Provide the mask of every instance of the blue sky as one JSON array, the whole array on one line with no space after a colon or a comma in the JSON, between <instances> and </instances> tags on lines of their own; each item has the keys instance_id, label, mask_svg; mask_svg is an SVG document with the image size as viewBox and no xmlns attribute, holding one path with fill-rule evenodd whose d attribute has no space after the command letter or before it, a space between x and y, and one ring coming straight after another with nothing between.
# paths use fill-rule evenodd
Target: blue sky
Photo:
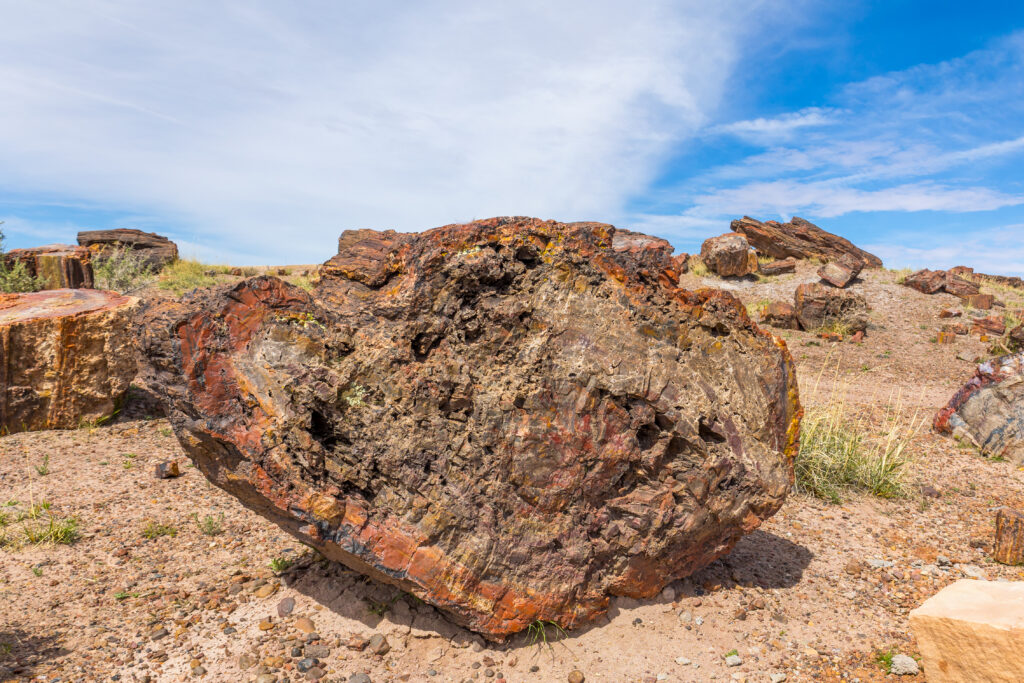
<instances>
[{"instance_id":1,"label":"blue sky","mask_svg":"<svg viewBox=\"0 0 1024 683\"><path fill-rule=\"evenodd\" d=\"M989 273L1021 274L1024 260L1024 3L791 1L739 0L719 3L667 1L375 2L161 2L0 0L0 218L10 247L73 240L79 228L138 227L172 236L189 256L238 264L319 262L332 255L340 230L356 227L414 230L494 215L521 214L566 220L599 220L663 236L687 252L743 214L763 219L803 216L877 253L892 267L970 265Z\"/></svg>"}]
</instances>

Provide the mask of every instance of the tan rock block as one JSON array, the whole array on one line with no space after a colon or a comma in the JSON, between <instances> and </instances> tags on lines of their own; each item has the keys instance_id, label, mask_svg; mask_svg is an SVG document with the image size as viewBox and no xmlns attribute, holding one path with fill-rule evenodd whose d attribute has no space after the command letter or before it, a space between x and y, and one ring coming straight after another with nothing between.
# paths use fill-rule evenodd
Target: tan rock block
<instances>
[{"instance_id":1,"label":"tan rock block","mask_svg":"<svg viewBox=\"0 0 1024 683\"><path fill-rule=\"evenodd\" d=\"M971 580L960 580L942 590L910 613L910 622L919 646L929 683L967 683L971 681L994 683L1018 683L1024 680L1024 660L1019 656L1024 649L1024 582L994 582Z\"/></svg>"}]
</instances>

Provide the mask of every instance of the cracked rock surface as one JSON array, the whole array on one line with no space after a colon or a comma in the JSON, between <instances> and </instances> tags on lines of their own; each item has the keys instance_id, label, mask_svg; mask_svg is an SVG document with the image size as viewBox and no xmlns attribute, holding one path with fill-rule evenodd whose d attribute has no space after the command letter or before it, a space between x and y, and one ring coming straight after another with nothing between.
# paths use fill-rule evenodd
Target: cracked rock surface
<instances>
[{"instance_id":1,"label":"cracked rock surface","mask_svg":"<svg viewBox=\"0 0 1024 683\"><path fill-rule=\"evenodd\" d=\"M360 231L341 236L339 254L323 266L321 281L310 294L269 276L149 307L140 321L147 384L165 398L178 440L207 478L324 555L436 605L456 622L498 640L540 619L572 629L606 612L610 596L651 597L670 581L694 572L720 556L780 507L791 484L801 412L792 362L784 343L755 327L735 298L721 290L681 290L668 242L596 223L563 224L526 218L499 218L412 234Z\"/></svg>"}]
</instances>

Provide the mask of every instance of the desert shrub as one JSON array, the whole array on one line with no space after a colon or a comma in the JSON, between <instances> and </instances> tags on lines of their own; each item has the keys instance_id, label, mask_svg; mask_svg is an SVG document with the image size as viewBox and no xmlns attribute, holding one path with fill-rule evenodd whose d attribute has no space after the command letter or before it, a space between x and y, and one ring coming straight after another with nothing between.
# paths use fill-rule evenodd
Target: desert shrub
<instances>
[{"instance_id":1,"label":"desert shrub","mask_svg":"<svg viewBox=\"0 0 1024 683\"><path fill-rule=\"evenodd\" d=\"M808 407L801 425L800 451L795 462L796 490L832 503L842 503L844 493L855 491L866 492L882 498L901 497L905 492L905 476L912 460L907 447L920 425L916 415L911 418L907 427L902 426L901 408L890 403L885 418L887 427L880 436L869 438L870 426L863 420L854 420L835 390L826 405Z\"/></svg>"},{"instance_id":2,"label":"desert shrub","mask_svg":"<svg viewBox=\"0 0 1024 683\"><path fill-rule=\"evenodd\" d=\"M5 234L0 229L0 292L5 293L36 292L40 287L39 279L31 275L26 264L22 262L16 262L8 264L5 254Z\"/></svg>"},{"instance_id":3,"label":"desert shrub","mask_svg":"<svg viewBox=\"0 0 1024 683\"><path fill-rule=\"evenodd\" d=\"M99 288L125 293L144 287L155 276L151 267L146 261L144 256L137 251L126 246L122 246L108 251L98 258L94 263L94 271L96 283Z\"/></svg>"},{"instance_id":4,"label":"desert shrub","mask_svg":"<svg viewBox=\"0 0 1024 683\"><path fill-rule=\"evenodd\" d=\"M192 515L201 533L207 536L215 536L223 533L224 514L220 513L217 517L208 514L200 519L197 514Z\"/></svg>"},{"instance_id":5,"label":"desert shrub","mask_svg":"<svg viewBox=\"0 0 1024 683\"><path fill-rule=\"evenodd\" d=\"M143 538L151 540L164 536L176 537L177 533L177 529L173 525L149 521L142 531Z\"/></svg>"},{"instance_id":6,"label":"desert shrub","mask_svg":"<svg viewBox=\"0 0 1024 683\"><path fill-rule=\"evenodd\" d=\"M709 274L709 270L707 266L699 256L694 255L689 258L688 265L689 272L698 277L704 277Z\"/></svg>"},{"instance_id":7,"label":"desert shrub","mask_svg":"<svg viewBox=\"0 0 1024 683\"><path fill-rule=\"evenodd\" d=\"M165 267L160 274L157 284L159 288L171 291L179 296L193 289L212 286L216 281L214 276L206 273L211 272L223 272L217 267L204 264L194 259L180 259Z\"/></svg>"}]
</instances>

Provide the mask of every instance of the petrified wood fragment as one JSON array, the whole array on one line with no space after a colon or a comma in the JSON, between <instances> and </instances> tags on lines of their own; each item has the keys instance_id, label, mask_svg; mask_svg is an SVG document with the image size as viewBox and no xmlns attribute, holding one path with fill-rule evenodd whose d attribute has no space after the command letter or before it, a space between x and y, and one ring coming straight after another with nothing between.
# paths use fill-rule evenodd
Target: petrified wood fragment
<instances>
[{"instance_id":1,"label":"petrified wood fragment","mask_svg":"<svg viewBox=\"0 0 1024 683\"><path fill-rule=\"evenodd\" d=\"M838 324L854 332L867 330L869 306L863 296L846 290L837 289L818 283L806 283L798 286L794 294L794 307L796 316L802 328L807 331L814 331L831 324Z\"/></svg>"},{"instance_id":2,"label":"petrified wood fragment","mask_svg":"<svg viewBox=\"0 0 1024 683\"><path fill-rule=\"evenodd\" d=\"M882 262L880 258L855 246L846 239L824 230L805 219L794 217L788 224L770 220L763 222L746 216L731 222L731 229L744 235L757 253L779 259L790 257L798 259L810 259L815 258L827 262L835 261L846 255L852 255L863 261L868 268L881 267Z\"/></svg>"},{"instance_id":3,"label":"petrified wood fragment","mask_svg":"<svg viewBox=\"0 0 1024 683\"><path fill-rule=\"evenodd\" d=\"M1003 457L1017 464L1024 464L1024 351L987 361L979 365L974 375L953 397L947 406L938 412L933 425L937 431L952 434L968 440L986 455Z\"/></svg>"},{"instance_id":4,"label":"petrified wood fragment","mask_svg":"<svg viewBox=\"0 0 1024 683\"><path fill-rule=\"evenodd\" d=\"M178 249L176 244L164 236L135 229L114 229L108 230L80 231L77 236L78 243L94 252L101 258L115 248L126 247L141 254L145 262L155 271L159 271L166 265L178 259Z\"/></svg>"},{"instance_id":5,"label":"petrified wood fragment","mask_svg":"<svg viewBox=\"0 0 1024 683\"><path fill-rule=\"evenodd\" d=\"M446 610L454 620L495 640L543 618L571 629L605 612L610 595L646 597L717 558L780 506L792 481L800 411L792 362L783 343L755 327L736 298L718 290L679 290L668 243L596 223L563 224L524 218L499 218L412 234L353 232L342 236L342 252L325 264L312 294L265 276L149 309L142 324L149 385L168 398L170 419L187 454L212 481L323 554Z\"/></svg>"},{"instance_id":6,"label":"petrified wood fragment","mask_svg":"<svg viewBox=\"0 0 1024 683\"><path fill-rule=\"evenodd\" d=\"M743 235L736 233L727 233L719 236L710 238L704 241L701 248L701 259L711 271L722 277L740 277L758 272L758 263L757 256Z\"/></svg>"},{"instance_id":7,"label":"petrified wood fragment","mask_svg":"<svg viewBox=\"0 0 1024 683\"><path fill-rule=\"evenodd\" d=\"M847 254L836 260L826 263L816 272L822 280L836 287L845 288L857 277L865 266L865 262L859 257Z\"/></svg>"},{"instance_id":8,"label":"petrified wood fragment","mask_svg":"<svg viewBox=\"0 0 1024 683\"><path fill-rule=\"evenodd\" d=\"M1009 565L1019 565L1024 564L1024 514L1012 509L1003 507L997 511L995 522L996 531L992 557L997 562Z\"/></svg>"},{"instance_id":9,"label":"petrified wood fragment","mask_svg":"<svg viewBox=\"0 0 1024 683\"><path fill-rule=\"evenodd\" d=\"M22 262L26 264L28 272L39 280L41 289L49 290L67 288L93 288L93 272L91 264L91 255L88 249L78 246L62 244L53 244L37 247L10 250L5 257L10 262Z\"/></svg>"},{"instance_id":10,"label":"petrified wood fragment","mask_svg":"<svg viewBox=\"0 0 1024 683\"><path fill-rule=\"evenodd\" d=\"M130 327L132 313L138 299L98 290L62 289L23 294L0 294L0 429L6 433L57 428L77 428L84 421L92 422L112 417L136 373L135 352Z\"/></svg>"},{"instance_id":11,"label":"petrified wood fragment","mask_svg":"<svg viewBox=\"0 0 1024 683\"><path fill-rule=\"evenodd\" d=\"M797 262L795 258L790 257L784 259L771 261L771 262L760 264L759 269L760 273L767 276L772 276L795 272Z\"/></svg>"}]
</instances>

